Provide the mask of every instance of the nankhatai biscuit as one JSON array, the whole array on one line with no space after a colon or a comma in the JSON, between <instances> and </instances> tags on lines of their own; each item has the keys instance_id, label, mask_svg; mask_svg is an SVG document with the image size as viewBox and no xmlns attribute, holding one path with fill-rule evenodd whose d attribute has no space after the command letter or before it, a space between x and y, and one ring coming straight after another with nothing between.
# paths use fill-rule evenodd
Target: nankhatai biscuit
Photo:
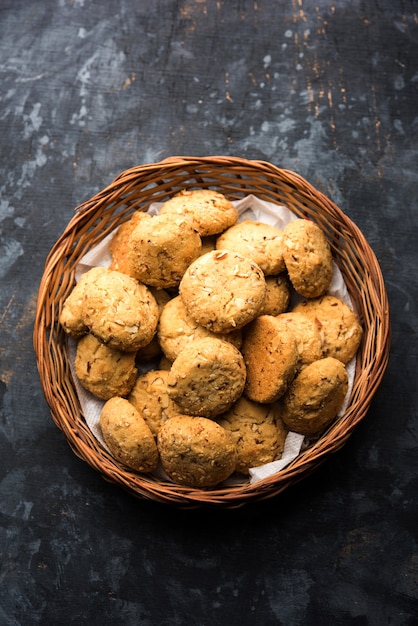
<instances>
[{"instance_id":1,"label":"nankhatai biscuit","mask_svg":"<svg viewBox=\"0 0 418 626\"><path fill-rule=\"evenodd\" d=\"M178 285L186 269L199 255L201 251L201 239L189 217L166 214L164 215L159 214L148 220L142 220L131 233L129 239L129 248L127 258L130 274L145 284L160 289L164 289L174 287Z\"/></svg>"},{"instance_id":2,"label":"nankhatai biscuit","mask_svg":"<svg viewBox=\"0 0 418 626\"><path fill-rule=\"evenodd\" d=\"M82 313L83 320L90 332L102 342L114 348L124 351L136 351L150 342L156 331L159 315L158 306L155 299L147 287L128 275L114 270L106 270L89 282L89 287L84 294Z\"/></svg>"},{"instance_id":3,"label":"nankhatai biscuit","mask_svg":"<svg viewBox=\"0 0 418 626\"><path fill-rule=\"evenodd\" d=\"M83 315L83 305L85 292L88 288L89 284L93 282L98 275L106 272L106 269L102 267L93 267L82 275L74 287L69 295L65 300L59 317L59 321L62 327L67 334L75 338L81 337L88 332L88 328L85 323Z\"/></svg>"},{"instance_id":4,"label":"nankhatai biscuit","mask_svg":"<svg viewBox=\"0 0 418 626\"><path fill-rule=\"evenodd\" d=\"M200 257L189 266L180 282L179 293L189 313L197 323L214 332L222 333L241 328L257 316L263 304L265 293L265 278L261 268L251 260L227 250L215 250Z\"/></svg>"},{"instance_id":5,"label":"nankhatai biscuit","mask_svg":"<svg viewBox=\"0 0 418 626\"><path fill-rule=\"evenodd\" d=\"M189 314L180 296L176 296L167 302L161 312L157 329L157 335L159 344L166 357L173 362L180 352L193 341L206 337L217 337L230 342L239 349L242 342L242 335L241 330L236 330L229 333L221 334L216 334L197 323Z\"/></svg>"},{"instance_id":6,"label":"nankhatai biscuit","mask_svg":"<svg viewBox=\"0 0 418 626\"><path fill-rule=\"evenodd\" d=\"M166 473L174 482L191 487L200 488L214 487L228 478L234 472L237 459L236 447L230 433L214 421L203 417L178 416L172 418L163 424L159 432L157 443L162 466Z\"/></svg>"},{"instance_id":7,"label":"nankhatai biscuit","mask_svg":"<svg viewBox=\"0 0 418 626\"><path fill-rule=\"evenodd\" d=\"M134 352L122 352L103 344L91 334L87 334L78 341L75 360L75 371L78 379L84 388L100 399L107 400L114 396L126 396L131 390L136 380L137 372Z\"/></svg>"},{"instance_id":8,"label":"nankhatai biscuit","mask_svg":"<svg viewBox=\"0 0 418 626\"><path fill-rule=\"evenodd\" d=\"M298 369L301 369L310 363L323 357L323 342L319 324L316 320L306 316L301 312L292 311L283 313L277 316L278 321L286 325L293 333L295 337L299 356Z\"/></svg>"},{"instance_id":9,"label":"nankhatai biscuit","mask_svg":"<svg viewBox=\"0 0 418 626\"><path fill-rule=\"evenodd\" d=\"M266 290L262 308L259 313L259 315L264 315L264 314L276 316L288 310L290 302L290 284L286 273L282 273L274 276L266 276Z\"/></svg>"},{"instance_id":10,"label":"nankhatai biscuit","mask_svg":"<svg viewBox=\"0 0 418 626\"><path fill-rule=\"evenodd\" d=\"M213 337L207 337L193 342L183 349L172 364L167 381L167 389L169 397L179 406L181 412L187 415L194 415L212 418L227 410L241 395L245 386L246 372L243 357L239 350L229 342Z\"/></svg>"},{"instance_id":11,"label":"nankhatai biscuit","mask_svg":"<svg viewBox=\"0 0 418 626\"><path fill-rule=\"evenodd\" d=\"M294 312L299 312L313 320L320 326L320 330L323 338L323 355L337 358L346 365L356 353L360 344L362 336L362 328L358 317L355 311L350 308L346 303L336 296L326 295L319 298L310 300L305 300L297 304L294 308Z\"/></svg>"},{"instance_id":12,"label":"nankhatai biscuit","mask_svg":"<svg viewBox=\"0 0 418 626\"><path fill-rule=\"evenodd\" d=\"M135 211L127 222L123 223L117 230L110 242L109 247L109 251L111 258L111 262L109 268L115 270L125 273L134 277L130 265L128 258L128 252L130 245L130 238L131 234L141 221L147 219L151 219L151 215L142 211Z\"/></svg>"},{"instance_id":13,"label":"nankhatai biscuit","mask_svg":"<svg viewBox=\"0 0 418 626\"><path fill-rule=\"evenodd\" d=\"M145 421L132 404L123 398L115 397L108 400L104 405L101 412L99 422L104 440L111 454L119 461L135 471L147 473L156 469L159 459L156 443L153 435Z\"/></svg>"},{"instance_id":14,"label":"nankhatai biscuit","mask_svg":"<svg viewBox=\"0 0 418 626\"><path fill-rule=\"evenodd\" d=\"M216 248L221 249L230 250L235 252L246 258L251 258L263 271L265 275L277 274L285 270L285 266L283 256L283 232L278 228L266 223L258 221L247 220L235 224L219 236L216 243Z\"/></svg>"},{"instance_id":15,"label":"nankhatai biscuit","mask_svg":"<svg viewBox=\"0 0 418 626\"><path fill-rule=\"evenodd\" d=\"M154 436L157 436L159 430L162 424L170 418L179 414L179 409L172 399L168 396L167 387L168 371L159 369L149 371L139 375L136 380L130 393L127 398L133 405L145 420Z\"/></svg>"},{"instance_id":16,"label":"nankhatai biscuit","mask_svg":"<svg viewBox=\"0 0 418 626\"><path fill-rule=\"evenodd\" d=\"M332 357L326 357L310 364L296 376L282 400L281 407L281 417L289 430L309 436L315 435L323 431L336 417L343 404L348 388L348 375L342 362Z\"/></svg>"},{"instance_id":17,"label":"nankhatai biscuit","mask_svg":"<svg viewBox=\"0 0 418 626\"><path fill-rule=\"evenodd\" d=\"M319 297L328 291L331 283L333 271L331 250L328 241L319 226L310 220L298 219L288 223L284 230L284 242L283 256L290 280L297 293L307 298Z\"/></svg>"},{"instance_id":18,"label":"nankhatai biscuit","mask_svg":"<svg viewBox=\"0 0 418 626\"><path fill-rule=\"evenodd\" d=\"M190 216L198 233L203 237L214 235L220 233L236 222L238 217L238 213L235 207L222 193L208 189L199 189L197 190L183 190L164 203L160 209L160 215L168 214L181 216L182 215Z\"/></svg>"},{"instance_id":19,"label":"nankhatai biscuit","mask_svg":"<svg viewBox=\"0 0 418 626\"><path fill-rule=\"evenodd\" d=\"M263 315L254 320L245 331L241 350L243 355L246 368L245 396L254 402L273 403L285 393L296 372L298 361L298 353L295 335L273 316Z\"/></svg>"},{"instance_id":20,"label":"nankhatai biscuit","mask_svg":"<svg viewBox=\"0 0 418 626\"><path fill-rule=\"evenodd\" d=\"M237 457L236 472L243 474L248 474L250 468L259 466L272 461L281 457L286 437L288 432L278 413L277 405L262 404L253 402L242 396L230 410L217 418L217 422L224 428L230 432L235 443L237 451Z\"/></svg>"}]
</instances>

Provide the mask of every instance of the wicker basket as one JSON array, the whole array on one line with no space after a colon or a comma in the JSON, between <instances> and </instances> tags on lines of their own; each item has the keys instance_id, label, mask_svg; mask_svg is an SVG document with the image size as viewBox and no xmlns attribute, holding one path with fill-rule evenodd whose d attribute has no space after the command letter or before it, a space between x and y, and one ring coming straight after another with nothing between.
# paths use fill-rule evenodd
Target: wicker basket
<instances>
[{"instance_id":1,"label":"wicker basket","mask_svg":"<svg viewBox=\"0 0 418 626\"><path fill-rule=\"evenodd\" d=\"M367 241L356 226L337 206L298 175L263 162L231 157L177 157L157 163L138 166L122 172L108 187L80 206L48 256L40 285L34 333L34 345L42 387L54 421L63 432L74 452L99 472L106 479L121 486L136 496L186 507L209 505L236 507L248 502L275 496L310 473L331 454L343 446L356 426L364 417L387 367L390 343L390 327L387 295L377 260ZM298 216L311 218L322 228L328 238L336 261L343 274L347 287L364 329L363 339L357 355L354 385L349 405L343 416L336 421L316 443L304 451L288 466L275 475L252 484L247 480L229 487L206 490L188 488L148 475L140 475L118 464L96 439L86 424L71 376L64 335L57 322L63 302L74 286L75 267L83 255L138 209L146 210L151 203L164 201L183 188L208 188L222 191L230 200L237 200L251 193L263 200L285 205Z\"/></svg>"}]
</instances>

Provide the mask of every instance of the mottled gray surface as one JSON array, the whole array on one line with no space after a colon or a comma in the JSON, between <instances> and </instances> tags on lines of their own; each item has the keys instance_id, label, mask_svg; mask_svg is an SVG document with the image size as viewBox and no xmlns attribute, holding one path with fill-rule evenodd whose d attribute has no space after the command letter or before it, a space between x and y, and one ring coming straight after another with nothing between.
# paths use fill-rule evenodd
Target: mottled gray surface
<instances>
[{"instance_id":1,"label":"mottled gray surface","mask_svg":"<svg viewBox=\"0 0 418 626\"><path fill-rule=\"evenodd\" d=\"M8 626L87 624L152 625L341 624L402 626L416 624L418 599L417 491L418 487L417 310L418 158L418 7L414 1L306 0L38 0L0 0L0 281L0 625ZM301 484L272 501L235 511L183 512L135 499L108 483L74 455L50 418L40 387L31 342L38 285L46 255L72 215L73 207L95 194L125 168L174 154L195 155L226 154L266 160L297 171L329 196L360 226L380 260L391 302L393 341L389 369L368 415L343 450Z\"/></svg>"}]
</instances>

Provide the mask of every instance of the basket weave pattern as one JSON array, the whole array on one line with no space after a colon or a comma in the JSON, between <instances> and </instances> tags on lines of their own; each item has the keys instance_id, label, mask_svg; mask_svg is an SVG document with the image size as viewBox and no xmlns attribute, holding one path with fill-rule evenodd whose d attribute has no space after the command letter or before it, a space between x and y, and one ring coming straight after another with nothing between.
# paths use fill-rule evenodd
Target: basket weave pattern
<instances>
[{"instance_id":1,"label":"basket weave pattern","mask_svg":"<svg viewBox=\"0 0 418 626\"><path fill-rule=\"evenodd\" d=\"M34 345L42 387L55 424L62 430L73 451L108 480L121 486L136 496L187 507L207 505L240 506L250 500L263 499L276 495L311 472L329 455L343 446L356 426L365 416L386 369L389 356L390 340L389 306L382 276L376 257L359 229L336 205L297 174L260 161L250 161L235 157L177 157L162 162L134 167L121 173L109 186L80 206L48 256L40 285L34 331ZM253 484L244 479L241 484L209 490L191 489L148 475L140 475L118 464L96 439L85 422L71 376L64 334L58 323L62 304L74 286L75 269L82 256L137 210L147 210L151 203L165 201L182 189L210 188L223 192L231 201L252 194L263 200L286 206L298 216L312 219L322 228L330 243L334 258L341 271L364 330L363 339L357 354L355 380L349 405L343 417L339 418L316 443L304 451L287 467L275 475Z\"/></svg>"}]
</instances>

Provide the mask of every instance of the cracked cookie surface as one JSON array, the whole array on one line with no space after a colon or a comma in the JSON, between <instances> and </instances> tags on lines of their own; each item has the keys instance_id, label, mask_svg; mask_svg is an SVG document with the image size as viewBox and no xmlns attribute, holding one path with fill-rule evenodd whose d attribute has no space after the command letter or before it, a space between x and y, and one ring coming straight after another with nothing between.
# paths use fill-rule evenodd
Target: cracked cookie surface
<instances>
[{"instance_id":1,"label":"cracked cookie surface","mask_svg":"<svg viewBox=\"0 0 418 626\"><path fill-rule=\"evenodd\" d=\"M189 266L180 282L179 293L190 315L201 325L214 332L221 333L241 328L257 316L263 304L266 287L265 279L261 268L252 261L244 258L236 253L225 250L215 250L200 257Z\"/></svg>"}]
</instances>

